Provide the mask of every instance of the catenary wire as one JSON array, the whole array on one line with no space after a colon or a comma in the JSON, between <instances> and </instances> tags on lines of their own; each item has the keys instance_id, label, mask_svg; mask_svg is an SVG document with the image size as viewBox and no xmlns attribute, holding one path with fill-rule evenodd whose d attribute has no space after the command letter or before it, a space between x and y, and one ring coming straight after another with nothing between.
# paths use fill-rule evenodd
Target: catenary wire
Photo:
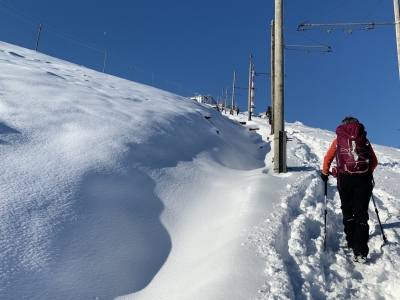
<instances>
[{"instance_id":1,"label":"catenary wire","mask_svg":"<svg viewBox=\"0 0 400 300\"><path fill-rule=\"evenodd\" d=\"M23 12L8 4L1 0L0 3L8 7L5 7L0 5L0 9L22 21L36 27L38 23L42 24L42 30L67 41L99 52L104 52L105 50L101 47L89 42L69 34L58 29L46 23L43 23L36 19ZM107 54L117 59L121 63L134 69L158 79L164 81L168 84L176 85L182 88L189 89L187 90L191 91L193 90L186 87L186 86L176 82L168 80L142 68L136 66L130 63L126 60L115 54L107 50Z\"/></svg>"},{"instance_id":2,"label":"catenary wire","mask_svg":"<svg viewBox=\"0 0 400 300\"><path fill-rule=\"evenodd\" d=\"M3 7L0 6L0 9L13 16L24 22L29 24L33 26L37 26L37 24L38 22L35 23L21 16L7 8Z\"/></svg>"},{"instance_id":3,"label":"catenary wire","mask_svg":"<svg viewBox=\"0 0 400 300\"><path fill-rule=\"evenodd\" d=\"M315 17L304 22L305 23L307 23L318 18L331 12L344 5L347 5L349 1L347 1L326 12Z\"/></svg>"}]
</instances>

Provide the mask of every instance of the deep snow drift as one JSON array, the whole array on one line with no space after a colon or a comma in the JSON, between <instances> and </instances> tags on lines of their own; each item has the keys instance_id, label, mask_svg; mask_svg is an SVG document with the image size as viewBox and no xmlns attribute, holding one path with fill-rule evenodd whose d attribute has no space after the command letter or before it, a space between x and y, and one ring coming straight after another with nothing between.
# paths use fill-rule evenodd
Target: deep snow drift
<instances>
[{"instance_id":1,"label":"deep snow drift","mask_svg":"<svg viewBox=\"0 0 400 300\"><path fill-rule=\"evenodd\" d=\"M319 175L323 157L334 137L334 132L307 127L299 122L286 124L287 133L293 140L288 143L288 174L274 174L272 162L273 139L265 119L254 118L245 125L238 124L245 116L227 116L209 107L167 92L97 72L35 52L0 42L0 231L0 299L301 299L400 299L399 270L399 208L400 151L396 149L372 144L380 162L375 174L376 186L374 194L389 243L383 245L381 234L372 202L370 208L370 259L367 265L354 264L344 248L340 207L335 181L331 179L328 188L328 235L326 252L323 247L324 206L323 185ZM368 128L370 120L362 120Z\"/></svg>"}]
</instances>

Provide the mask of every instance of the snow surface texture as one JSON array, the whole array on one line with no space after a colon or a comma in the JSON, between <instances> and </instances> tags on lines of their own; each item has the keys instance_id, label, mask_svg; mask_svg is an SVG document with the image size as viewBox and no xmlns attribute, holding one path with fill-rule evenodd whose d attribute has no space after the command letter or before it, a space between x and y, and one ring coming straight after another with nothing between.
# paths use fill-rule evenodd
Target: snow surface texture
<instances>
[{"instance_id":1,"label":"snow surface texture","mask_svg":"<svg viewBox=\"0 0 400 300\"><path fill-rule=\"evenodd\" d=\"M0 42L0 299L191 299L400 299L399 195L400 153L398 149L373 145L380 163L375 173L376 186L374 195L389 243L384 244L372 202L370 206L370 256L367 266L352 262L351 255L344 247L340 206L335 180L330 179L328 188L327 249L323 247L324 209L323 184L319 177L323 157L335 135L329 131L307 127L299 122L285 125L291 140L288 144L288 173L276 175L273 171L272 156L273 140L267 120L256 118L244 125L239 124L246 116L227 116L209 107L167 92L97 72L32 51Z\"/></svg>"}]
</instances>

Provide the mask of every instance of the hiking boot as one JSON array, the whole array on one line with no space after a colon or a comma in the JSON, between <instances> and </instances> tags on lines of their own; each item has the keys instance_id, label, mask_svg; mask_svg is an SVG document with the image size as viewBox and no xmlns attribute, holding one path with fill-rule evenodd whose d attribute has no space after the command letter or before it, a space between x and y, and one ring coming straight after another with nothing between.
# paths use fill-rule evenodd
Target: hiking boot
<instances>
[{"instance_id":1,"label":"hiking boot","mask_svg":"<svg viewBox=\"0 0 400 300\"><path fill-rule=\"evenodd\" d=\"M363 264L367 263L367 258L366 256L358 255L354 255L353 260L355 262L357 262Z\"/></svg>"}]
</instances>

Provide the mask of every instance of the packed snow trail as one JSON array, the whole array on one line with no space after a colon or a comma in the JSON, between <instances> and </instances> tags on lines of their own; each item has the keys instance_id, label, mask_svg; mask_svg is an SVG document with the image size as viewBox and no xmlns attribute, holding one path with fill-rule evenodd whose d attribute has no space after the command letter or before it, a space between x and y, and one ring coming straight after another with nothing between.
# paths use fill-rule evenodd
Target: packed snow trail
<instances>
[{"instance_id":1,"label":"packed snow trail","mask_svg":"<svg viewBox=\"0 0 400 300\"><path fill-rule=\"evenodd\" d=\"M370 238L369 242L370 252L368 264L364 265L352 262L352 252L345 249L340 202L335 179L331 177L328 184L327 223L327 247L324 251L323 239L324 219L324 198L323 183L319 176L324 155L335 136L332 132L317 130L296 123L287 125L287 133L293 140L288 143L287 151L289 172L287 187L288 193L282 195L280 204L275 206L275 210L271 217L265 218L261 224L253 229L248 238L258 247L258 252L267 259L266 273L268 278L259 293L258 299L397 299L400 294L399 280L400 249L398 245L400 230L398 203L399 195L397 188L386 191L379 188L380 181L390 179L389 173L399 173L399 153L396 149L388 156L380 155L379 146L374 146L380 163L375 173L377 187L373 190L383 226L389 242L384 244L376 214L372 203L370 203Z\"/></svg>"}]
</instances>

